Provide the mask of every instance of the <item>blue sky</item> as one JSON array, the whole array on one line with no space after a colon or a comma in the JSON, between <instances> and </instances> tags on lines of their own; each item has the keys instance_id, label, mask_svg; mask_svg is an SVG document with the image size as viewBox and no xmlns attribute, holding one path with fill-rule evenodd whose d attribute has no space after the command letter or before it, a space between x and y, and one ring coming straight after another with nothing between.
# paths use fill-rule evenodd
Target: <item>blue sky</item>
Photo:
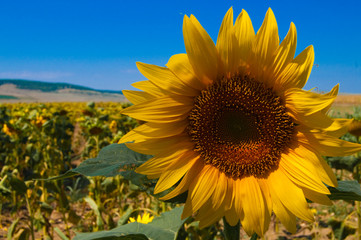
<instances>
[{"instance_id":1,"label":"blue sky","mask_svg":"<svg viewBox=\"0 0 361 240\"><path fill-rule=\"evenodd\" d=\"M185 52L182 33L183 15L194 14L215 41L224 15L232 5L236 16L243 8L248 12L256 30L260 27L267 9L271 7L275 14L278 23L280 38L284 38L292 21L296 24L298 37L297 54L310 44L315 45L315 65L306 88L318 87L320 91L329 91L335 84L340 83L340 91L346 93L361 93L361 27L360 0L344 1L281 1L259 0L251 1L217 0L199 1L195 0L153 1L142 1L109 0L99 1L86 0L18 1L0 1L0 78L11 78L73 83L99 89L110 89L114 90L131 89L130 83L145 79L137 70L135 63L137 61L160 65L165 65L171 55Z\"/></svg>"}]
</instances>

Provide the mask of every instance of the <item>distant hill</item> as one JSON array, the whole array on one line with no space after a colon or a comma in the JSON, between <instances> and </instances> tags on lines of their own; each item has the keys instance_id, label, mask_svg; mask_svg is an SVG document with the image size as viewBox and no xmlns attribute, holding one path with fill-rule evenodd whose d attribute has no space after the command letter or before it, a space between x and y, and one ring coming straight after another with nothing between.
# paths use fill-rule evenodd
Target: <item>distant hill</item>
<instances>
[{"instance_id":1,"label":"distant hill","mask_svg":"<svg viewBox=\"0 0 361 240\"><path fill-rule=\"evenodd\" d=\"M101 102L123 102L127 101L121 91L103 90L92 89L92 88L66 83L55 83L17 79L0 79L0 103L31 102L85 102L90 101Z\"/></svg>"},{"instance_id":2,"label":"distant hill","mask_svg":"<svg viewBox=\"0 0 361 240\"><path fill-rule=\"evenodd\" d=\"M15 85L18 89L37 90L39 90L45 92L51 92L64 89L72 89L77 90L94 91L104 93L113 93L122 94L122 91L102 90L93 89L91 88L73 84L65 83L54 83L38 81L31 80L13 79L0 79L0 86L4 84L11 84Z\"/></svg>"}]
</instances>

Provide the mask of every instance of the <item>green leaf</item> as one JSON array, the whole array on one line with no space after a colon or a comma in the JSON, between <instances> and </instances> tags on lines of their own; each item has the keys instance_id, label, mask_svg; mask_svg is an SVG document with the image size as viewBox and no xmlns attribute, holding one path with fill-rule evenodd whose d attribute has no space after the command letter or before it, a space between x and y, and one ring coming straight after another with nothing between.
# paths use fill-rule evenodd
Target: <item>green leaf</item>
<instances>
[{"instance_id":1,"label":"green leaf","mask_svg":"<svg viewBox=\"0 0 361 240\"><path fill-rule=\"evenodd\" d=\"M7 240L9 240L13 239L13 235L16 227L20 219L18 217L11 225L8 230L7 236Z\"/></svg>"},{"instance_id":2,"label":"green leaf","mask_svg":"<svg viewBox=\"0 0 361 240\"><path fill-rule=\"evenodd\" d=\"M69 171L77 173L87 176L99 176L112 177L118 175L122 175L123 169L133 169L140 165L150 158L151 156L140 154L133 151L127 148L125 144L111 144L101 149L97 157L92 159L87 159L76 168Z\"/></svg>"},{"instance_id":3,"label":"green leaf","mask_svg":"<svg viewBox=\"0 0 361 240\"><path fill-rule=\"evenodd\" d=\"M96 222L98 227L102 229L105 229L103 228L104 224L103 221L98 205L96 203L91 197L88 196L84 198L84 201L86 201L94 212L97 217L97 218Z\"/></svg>"},{"instance_id":4,"label":"green leaf","mask_svg":"<svg viewBox=\"0 0 361 240\"><path fill-rule=\"evenodd\" d=\"M329 199L334 200L342 200L357 201L361 201L361 191L360 184L356 181L338 181L338 187L336 188L332 187L328 187L331 193L332 194L328 195Z\"/></svg>"},{"instance_id":5,"label":"green leaf","mask_svg":"<svg viewBox=\"0 0 361 240\"><path fill-rule=\"evenodd\" d=\"M133 211L133 209L130 205L126 211L119 219L117 225L118 223L118 226L125 224L128 218L129 218Z\"/></svg>"},{"instance_id":6,"label":"green leaf","mask_svg":"<svg viewBox=\"0 0 361 240\"><path fill-rule=\"evenodd\" d=\"M21 180L13 176L9 175L9 179L10 179L9 183L12 188L13 189L14 189L17 194L22 195L26 193L27 189L27 187L25 183Z\"/></svg>"},{"instance_id":7,"label":"green leaf","mask_svg":"<svg viewBox=\"0 0 361 240\"><path fill-rule=\"evenodd\" d=\"M5 175L0 182L0 193L3 194L11 194L11 190L5 186L5 180L7 180L8 176L9 175Z\"/></svg>"},{"instance_id":8,"label":"green leaf","mask_svg":"<svg viewBox=\"0 0 361 240\"><path fill-rule=\"evenodd\" d=\"M179 230L185 221L186 220L181 220L181 214L183 210L183 207L177 207L170 211L162 213L161 216L155 218L151 223L145 224L134 222L124 225L118 227L108 231L102 231L91 233L80 233L75 236L73 240L84 240L117 239L121 240L126 239L134 239L145 240L149 239L153 240L167 240L176 239Z\"/></svg>"},{"instance_id":9,"label":"green leaf","mask_svg":"<svg viewBox=\"0 0 361 240\"><path fill-rule=\"evenodd\" d=\"M69 178L74 176L79 175L79 173L73 172L71 171L72 170L68 171L65 173L58 176L52 177L45 179L36 179L34 180L47 181L52 181L64 179Z\"/></svg>"},{"instance_id":10,"label":"green leaf","mask_svg":"<svg viewBox=\"0 0 361 240\"><path fill-rule=\"evenodd\" d=\"M143 234L122 234L115 236L104 236L103 237L102 232L98 232L94 233L94 237L93 235L92 234L91 238L87 238L88 235L86 234L80 234L76 236L75 236L73 240L85 240L90 239L90 240L94 239L99 240L148 240L148 238ZM98 237L95 237L95 233L100 233L96 235L100 235ZM77 237L80 236L80 238Z\"/></svg>"},{"instance_id":11,"label":"green leaf","mask_svg":"<svg viewBox=\"0 0 361 240\"><path fill-rule=\"evenodd\" d=\"M120 172L120 175L122 175L124 179L130 180L133 184L137 186L140 190L145 191L145 190L154 188L156 184L156 180L150 179L148 179L146 175L143 175L135 172L131 170L127 170L129 171L124 171Z\"/></svg>"},{"instance_id":12,"label":"green leaf","mask_svg":"<svg viewBox=\"0 0 361 240\"><path fill-rule=\"evenodd\" d=\"M55 227L54 230L57 234L62 240L69 240L69 238L57 227Z\"/></svg>"},{"instance_id":13,"label":"green leaf","mask_svg":"<svg viewBox=\"0 0 361 240\"><path fill-rule=\"evenodd\" d=\"M135 152L128 148L127 148L125 144L112 144L102 148L96 158L88 159L84 161L76 168L68 171L64 174L54 177L46 179L36 179L39 180L47 180L45 181L58 180L71 177L80 174L91 177L98 176L113 177L117 175L122 175L126 179L132 181L132 183L138 186L142 191L150 187L155 185L155 180L150 180L144 175L136 173L132 170L134 169L142 164L152 156L142 154Z\"/></svg>"}]
</instances>

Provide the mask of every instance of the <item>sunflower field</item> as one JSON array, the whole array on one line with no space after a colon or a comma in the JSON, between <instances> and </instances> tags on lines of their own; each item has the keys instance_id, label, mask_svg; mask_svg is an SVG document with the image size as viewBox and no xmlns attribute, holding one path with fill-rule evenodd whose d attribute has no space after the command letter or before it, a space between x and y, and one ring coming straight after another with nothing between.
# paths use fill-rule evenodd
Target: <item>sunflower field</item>
<instances>
[{"instance_id":1,"label":"sunflower field","mask_svg":"<svg viewBox=\"0 0 361 240\"><path fill-rule=\"evenodd\" d=\"M144 156L126 153L127 149L120 144L114 144L126 133L140 123L119 113L128 104L110 103L66 103L28 104L1 104L0 111L1 130L0 161L0 239L124 239L120 236L127 236L133 239L179 239L227 239L222 222L217 223L202 229L191 218L180 220L181 208L185 196L180 196L170 201L161 201L153 193L155 181L129 170L148 159ZM291 236L277 219L273 219L270 229L265 236L266 239L318 239L355 237L359 228L360 204L355 199L361 200L361 191L356 186L361 179L361 158L359 154L348 157L327 159L340 180L347 180L346 193L335 189L342 198L348 195L351 201L334 201L334 205L330 207L310 203L317 219L313 224L301 220L297 221L297 233ZM116 154L124 152L128 159L119 159L114 163L108 162L106 166L102 166L102 156L109 156L113 150ZM132 228L123 228L134 221L145 226L156 224L150 229L145 228L137 232ZM361 108L355 108L354 114L346 114L347 118L361 119ZM361 140L351 134L347 134L342 138L355 142ZM92 160L98 165L94 167L84 164ZM108 231L120 227L119 232ZM241 236L247 236L244 231ZM104 235L93 235L97 233Z\"/></svg>"}]
</instances>

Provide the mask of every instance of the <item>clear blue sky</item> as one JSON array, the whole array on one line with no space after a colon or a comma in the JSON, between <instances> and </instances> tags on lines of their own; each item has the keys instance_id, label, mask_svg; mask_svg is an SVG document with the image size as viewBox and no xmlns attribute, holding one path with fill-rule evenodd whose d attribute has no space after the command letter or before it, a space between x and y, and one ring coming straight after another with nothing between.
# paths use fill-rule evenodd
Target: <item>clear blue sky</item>
<instances>
[{"instance_id":1,"label":"clear blue sky","mask_svg":"<svg viewBox=\"0 0 361 240\"><path fill-rule=\"evenodd\" d=\"M340 91L348 93L361 93L361 0L341 1L311 1L233 0L199 1L195 0L153 1L142 1L109 0L99 1L86 0L82 1L72 0L15 1L0 1L0 78L11 78L73 83L99 89L123 90L131 88L130 83L145 79L138 71L135 65L136 61L164 65L171 55L185 52L182 33L183 15L194 14L215 41L222 19L229 7L233 6L236 17L243 7L249 14L257 31L269 6L274 12L278 23L281 40L286 36L291 20L295 23L298 35L297 54L310 44L315 46L315 65L306 88L318 87L320 90L327 91L336 83L340 83Z\"/></svg>"}]
</instances>

